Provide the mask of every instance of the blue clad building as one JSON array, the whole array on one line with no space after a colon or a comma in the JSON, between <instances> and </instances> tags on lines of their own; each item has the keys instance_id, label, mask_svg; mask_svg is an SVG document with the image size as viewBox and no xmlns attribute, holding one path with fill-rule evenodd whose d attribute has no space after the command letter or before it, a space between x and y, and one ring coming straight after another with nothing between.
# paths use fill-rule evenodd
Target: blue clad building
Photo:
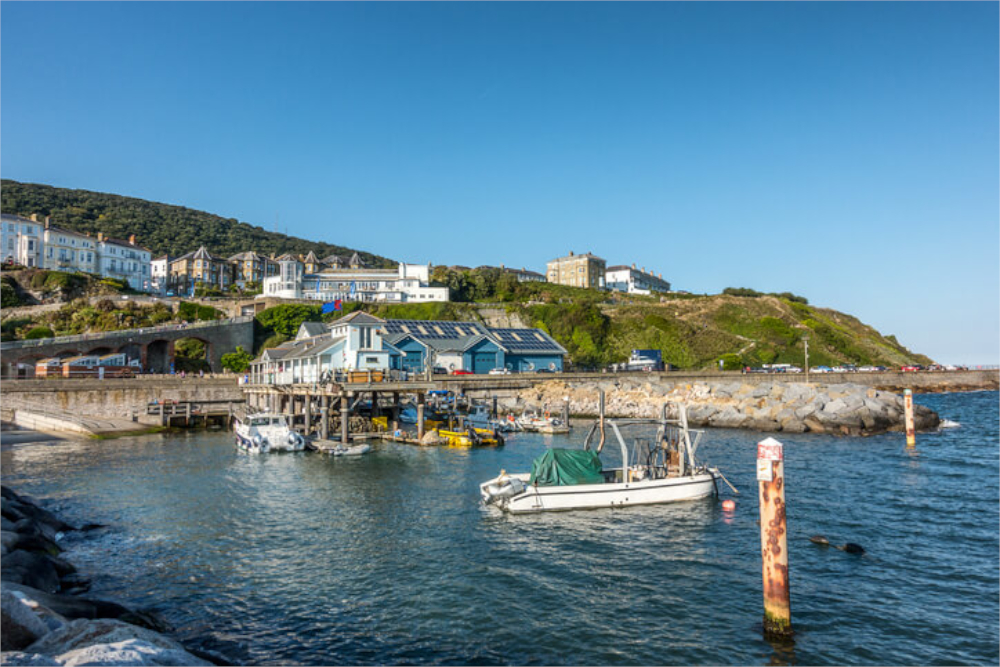
<instances>
[{"instance_id":1,"label":"blue clad building","mask_svg":"<svg viewBox=\"0 0 1000 667\"><path fill-rule=\"evenodd\" d=\"M423 372L429 366L448 372L463 370L482 375L496 368L506 368L514 372L530 372L541 370L561 371L566 350L543 331L537 329L489 328L474 322L405 320L386 320L384 340L400 352L400 368L415 372Z\"/></svg>"}]
</instances>

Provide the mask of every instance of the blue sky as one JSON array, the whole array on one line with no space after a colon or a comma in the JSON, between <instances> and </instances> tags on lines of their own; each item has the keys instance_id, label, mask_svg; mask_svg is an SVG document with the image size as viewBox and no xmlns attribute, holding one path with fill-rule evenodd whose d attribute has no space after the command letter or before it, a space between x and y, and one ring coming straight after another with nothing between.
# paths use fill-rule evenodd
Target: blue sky
<instances>
[{"instance_id":1,"label":"blue sky","mask_svg":"<svg viewBox=\"0 0 1000 667\"><path fill-rule=\"evenodd\" d=\"M542 272L548 258L590 250L614 264L637 264L664 275L677 289L714 294L731 285L802 294L813 304L845 311L940 362L1000 364L1000 180L998 3L21 3L0 3L0 173L5 178L128 195L195 208L308 238L346 245L417 263L525 266Z\"/></svg>"}]
</instances>

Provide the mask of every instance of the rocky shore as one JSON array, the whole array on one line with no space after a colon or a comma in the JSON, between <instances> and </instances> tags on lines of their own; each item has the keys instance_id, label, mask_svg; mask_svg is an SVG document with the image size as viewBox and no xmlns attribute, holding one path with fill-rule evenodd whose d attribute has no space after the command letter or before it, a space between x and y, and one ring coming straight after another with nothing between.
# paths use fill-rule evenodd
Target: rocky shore
<instances>
[{"instance_id":1,"label":"rocky shore","mask_svg":"<svg viewBox=\"0 0 1000 667\"><path fill-rule=\"evenodd\" d=\"M223 658L188 649L163 633L171 631L170 625L154 613L126 607L114 602L83 596L90 588L90 581L61 556L60 540L71 531L101 529L93 524L77 528L66 523L28 497L19 495L6 487L0 487L0 503L2 511L0 586L0 665L201 665L228 664Z\"/></svg>"},{"instance_id":2,"label":"rocky shore","mask_svg":"<svg viewBox=\"0 0 1000 667\"><path fill-rule=\"evenodd\" d=\"M605 391L605 414L610 417L654 418L658 416L664 402L679 402L687 405L689 422L693 426L740 428L767 432L824 433L843 435L868 435L904 429L904 408L902 395L861 385L845 383L829 384L773 381L768 383L718 382L672 382L665 380L628 378L617 380L593 380L577 382L550 381L522 391L515 396L500 401L500 405L508 411L517 412L526 408L548 409L554 413L560 413L567 396L571 415L595 416L599 411L599 391ZM941 420L933 410L914 404L916 430L934 429Z\"/></svg>"}]
</instances>

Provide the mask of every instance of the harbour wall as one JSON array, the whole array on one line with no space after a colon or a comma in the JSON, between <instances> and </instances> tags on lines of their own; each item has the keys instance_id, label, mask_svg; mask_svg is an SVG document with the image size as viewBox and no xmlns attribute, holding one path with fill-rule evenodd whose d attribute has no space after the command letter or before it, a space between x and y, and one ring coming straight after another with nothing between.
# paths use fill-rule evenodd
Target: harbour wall
<instances>
[{"instance_id":1,"label":"harbour wall","mask_svg":"<svg viewBox=\"0 0 1000 667\"><path fill-rule=\"evenodd\" d=\"M142 376L129 379L54 379L7 381L2 384L3 411L19 409L60 414L69 413L96 417L129 418L134 414L140 423L159 423L159 417L144 414L152 401L202 402L221 401L244 402L243 393L236 376L206 377L185 377L173 376L151 377Z\"/></svg>"}]
</instances>

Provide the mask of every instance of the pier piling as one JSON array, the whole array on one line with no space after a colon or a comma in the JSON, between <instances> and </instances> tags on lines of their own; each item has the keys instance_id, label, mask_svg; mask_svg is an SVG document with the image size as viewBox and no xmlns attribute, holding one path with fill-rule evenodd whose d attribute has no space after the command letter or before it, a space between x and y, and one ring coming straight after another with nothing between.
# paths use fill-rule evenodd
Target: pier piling
<instances>
[{"instance_id":1,"label":"pier piling","mask_svg":"<svg viewBox=\"0 0 1000 667\"><path fill-rule=\"evenodd\" d=\"M909 449L915 447L915 438L914 415L912 389L904 389L904 413L906 440L906 444Z\"/></svg>"},{"instance_id":2,"label":"pier piling","mask_svg":"<svg viewBox=\"0 0 1000 667\"><path fill-rule=\"evenodd\" d=\"M352 393L344 393L342 392L340 397L341 399L340 407L341 421L341 441L344 446L347 446L349 442L349 430L350 398L352 397Z\"/></svg>"},{"instance_id":3,"label":"pier piling","mask_svg":"<svg viewBox=\"0 0 1000 667\"><path fill-rule=\"evenodd\" d=\"M757 460L757 477L759 484L759 501L764 608L763 630L765 637L778 639L791 637L789 577L787 543L787 521L784 488L783 461L783 444L770 437L758 443Z\"/></svg>"}]
</instances>

